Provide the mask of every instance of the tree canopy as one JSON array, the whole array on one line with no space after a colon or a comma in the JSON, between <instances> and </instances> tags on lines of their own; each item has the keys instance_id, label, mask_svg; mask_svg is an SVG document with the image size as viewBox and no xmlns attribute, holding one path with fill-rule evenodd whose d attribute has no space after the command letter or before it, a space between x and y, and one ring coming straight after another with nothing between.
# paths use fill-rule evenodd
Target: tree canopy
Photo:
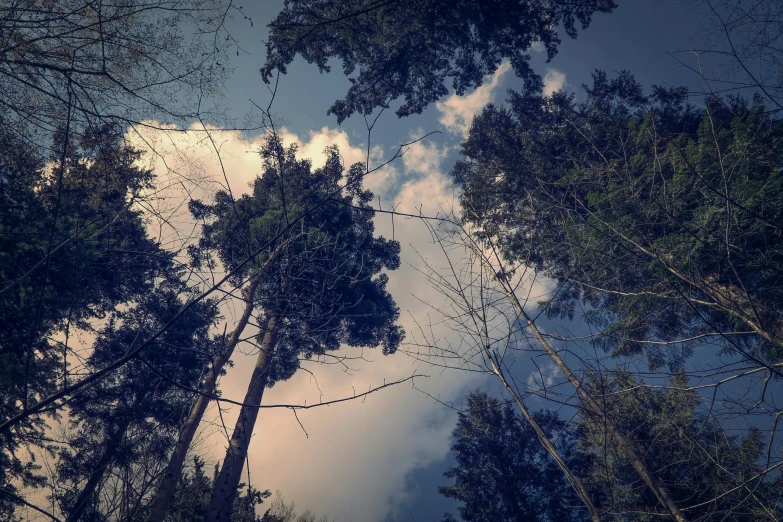
<instances>
[{"instance_id":1,"label":"tree canopy","mask_svg":"<svg viewBox=\"0 0 783 522\"><path fill-rule=\"evenodd\" d=\"M614 354L646 353L653 367L667 363L678 367L698 343L717 342L750 360L765 364L779 361L783 348L783 324L780 317L782 275L783 185L781 151L783 124L757 99L749 104L739 99L708 98L703 108L694 108L683 89L655 87L648 96L628 72L611 79L599 71L583 102L561 92L549 97L513 93L507 107L488 106L474 121L463 147L464 158L451 173L462 190L463 218L479 227L481 235L495 239L506 258L522 262L560 283L559 291L544 305L549 316L572 317L577 312L600 332L594 342ZM669 343L651 346L650 341Z\"/></svg>"},{"instance_id":2,"label":"tree canopy","mask_svg":"<svg viewBox=\"0 0 783 522\"><path fill-rule=\"evenodd\" d=\"M473 392L467 397L467 408L459 413L457 425L453 433L454 441L452 448L458 464L446 472L444 476L455 480L454 484L438 488L441 494L460 501L459 514L464 522L504 521L525 522L586 521L590 520L561 471L538 441L532 427L511 406L483 393ZM556 446L561 457L573 468L579 469L580 464L573 431L552 411L539 411L533 416L549 438L556 439Z\"/></svg>"},{"instance_id":3,"label":"tree canopy","mask_svg":"<svg viewBox=\"0 0 783 522\"><path fill-rule=\"evenodd\" d=\"M195 201L190 206L195 218L205 222L199 247L190 250L195 264L210 262L209 252L215 252L238 286L245 280L253 279L246 299L252 302L258 311L260 330L257 341L258 355L253 375L219 475L216 480L207 516L216 520L228 520L264 389L289 378L299 369L302 360L325 358L343 345L354 347L381 347L384 355L395 353L404 336L402 328L396 324L400 312L386 288L388 277L385 271L399 267L399 243L374 235L373 213L368 203L373 194L361 187L365 166L356 163L346 172L337 148L327 148L326 165L313 171L311 161L296 159L296 146L285 148L278 136L270 136L260 151L266 162L263 174L255 180L252 194L237 198L220 191L210 205ZM246 261L250 253L264 249L277 241L286 245L261 271Z\"/></svg>"},{"instance_id":4,"label":"tree canopy","mask_svg":"<svg viewBox=\"0 0 783 522\"><path fill-rule=\"evenodd\" d=\"M406 100L396 111L398 117L421 113L423 109L449 92L446 82L450 79L453 88L458 95L482 84L484 76L494 73L502 60L508 59L517 76L525 80L527 88L533 92L540 91L543 85L542 80L530 66L528 51L536 42L544 46L549 60L555 56L560 39L558 30L561 26L569 37L577 38L577 25L587 29L594 13L612 11L617 5L611 0L579 0L575 2L500 0L431 0L385 1L287 0L285 7L270 24L270 35L267 47L267 62L261 71L265 82L270 82L275 73L286 73L288 66L298 54L324 72L330 71L332 59L339 59L345 76L350 76L351 85L344 99L336 101L328 110L341 122L354 113L367 115L401 97Z\"/></svg>"}]
</instances>

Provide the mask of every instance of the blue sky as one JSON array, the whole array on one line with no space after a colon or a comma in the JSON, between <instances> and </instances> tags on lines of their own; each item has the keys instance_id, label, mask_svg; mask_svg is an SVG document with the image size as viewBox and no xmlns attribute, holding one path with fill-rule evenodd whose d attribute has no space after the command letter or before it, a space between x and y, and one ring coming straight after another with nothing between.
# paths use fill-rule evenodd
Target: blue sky
<instances>
[{"instance_id":1,"label":"blue sky","mask_svg":"<svg viewBox=\"0 0 783 522\"><path fill-rule=\"evenodd\" d=\"M457 416L409 386L393 388L365 401L300 413L307 437L288 411L265 410L259 420L249 455L251 480L260 488L280 489L289 501L342 522L383 521L390 522L439 520L446 509L456 515L455 504L437 494L437 486L447 483L441 474L452 462L448 454L450 434ZM695 90L702 89L697 76L678 63L669 53L690 48L690 39L700 31L700 16L689 3L648 0L620 0L615 14L595 16L592 26L571 41L565 34L557 56L547 65L544 53L531 51L534 68L554 87L578 93L596 68L610 71L631 70L643 84L685 85ZM376 164L393 154L399 144L432 131L440 131L412 148L389 168L368 180L368 184L382 199L382 205L401 204L400 210L424 209L433 212L454 198L446 174L459 156L459 144L471 116L488 101L502 103L507 89L520 85L511 71L500 71L475 93L446 98L419 115L398 120L391 110L381 116L373 131L371 161ZM336 142L348 162L363 160L368 135L363 118L354 116L338 128L335 117L325 114L332 102L343 95L349 84L337 65L330 74L319 74L317 68L298 58L281 79L273 109L286 141L299 143L302 153L317 162L322 147ZM497 392L496 383L487 377L433 371L400 354L387 358L368 352L371 363L357 363L356 371L340 371L334 368L313 367L315 378L302 372L290 381L278 384L265 397L265 402L284 403L332 399L416 372L432 375L417 382L417 387L445 401L458 402L472 387ZM265 107L271 97L258 72L265 59L266 25L282 7L282 1L263 0L243 6L254 25L236 15L228 27L241 46L239 56L232 56L233 73L225 88L228 116L240 121L254 102ZM397 219L394 234L402 242L404 266L390 277L390 288L403 312L403 325L410 329L429 312L421 302L436 298L416 272L422 267L417 252L430 260L438 260L425 228L418 222ZM216 132L218 145L225 154L226 175L235 192L242 192L261 167L254 152L259 142L253 136ZM235 358L236 365L222 383L225 396L242 399L253 355ZM205 142L190 141L204 173L222 178ZM221 456L225 441L206 428L199 451L215 458ZM390 219L377 218L378 233L392 235ZM523 383L529 376L531 367L522 365L517 371ZM225 413L227 426L233 423L232 411ZM684 54L689 64L694 65L693 56Z\"/></svg>"}]
</instances>

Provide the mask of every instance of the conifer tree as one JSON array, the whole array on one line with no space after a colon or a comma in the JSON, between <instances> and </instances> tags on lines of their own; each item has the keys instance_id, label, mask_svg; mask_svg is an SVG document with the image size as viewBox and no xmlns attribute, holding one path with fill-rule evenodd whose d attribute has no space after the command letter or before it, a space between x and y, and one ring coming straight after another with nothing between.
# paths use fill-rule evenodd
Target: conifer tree
<instances>
[{"instance_id":1,"label":"conifer tree","mask_svg":"<svg viewBox=\"0 0 783 522\"><path fill-rule=\"evenodd\" d=\"M462 190L463 217L478 228L480 236L492 238L508 260L521 261L562 285L544 309L552 317L583 318L600 333L594 343L613 355L647 354L652 369L665 365L681 367L696 345L716 342L756 365L777 364L783 356L783 323L780 312L783 302L783 252L780 239L783 232L783 122L757 98L752 100L708 98L702 110L689 103L685 89L655 87L648 96L630 74L624 73L612 80L599 71L583 102L561 92L548 97L512 93L507 107L488 106L475 120L463 148L465 159L454 168L453 177Z\"/></svg>"},{"instance_id":2,"label":"conifer tree","mask_svg":"<svg viewBox=\"0 0 783 522\"><path fill-rule=\"evenodd\" d=\"M382 345L384 354L394 354L403 337L402 328L395 325L399 312L385 286L389 277L383 272L399 267L399 243L374 236L373 213L368 204L373 195L362 188L363 165L356 164L348 170L347 177L336 147L328 149L325 167L313 170L310 161L295 159L296 147L284 148L277 137L270 137L261 151L266 163L263 175L255 181L252 194L235 199L223 192L217 194L212 204L195 202L190 206L195 216L206 221L199 251L193 253L196 259L213 250L239 286L253 274L253 267L244 263L248 250L254 251L283 234L280 240L291 239L266 271L254 273L258 280L253 293L245 296L256 305L259 326L257 362L226 455L215 483L207 515L210 520L229 520L264 389L291 377L299 367L301 360L322 357L342 346L371 347Z\"/></svg>"},{"instance_id":3,"label":"conifer tree","mask_svg":"<svg viewBox=\"0 0 783 522\"><path fill-rule=\"evenodd\" d=\"M458 95L482 84L484 76L495 72L502 60L508 59L516 74L526 82L526 88L532 92L541 91L543 82L530 66L528 50L536 43L544 46L549 60L553 58L561 41L558 30L561 26L569 37L577 38L577 24L586 29L595 13L610 12L617 6L612 0L579 0L575 2L499 0L408 0L404 1L326 0L292 0L285 7L271 23L266 64L262 70L263 79L269 83L276 72L285 73L288 66L298 54L318 67L321 72L329 72L331 59L339 59L345 76L350 76L351 85L344 99L336 101L329 110L341 122L356 112L367 115L401 97L406 101L395 112L400 116L416 114L449 92L447 80Z\"/></svg>"},{"instance_id":4,"label":"conifer tree","mask_svg":"<svg viewBox=\"0 0 783 522\"><path fill-rule=\"evenodd\" d=\"M455 453L457 464L445 472L445 476L455 480L454 484L438 488L441 494L462 502L458 512L464 522L505 521L523 522L590 521L589 516L558 466L537 440L537 436L528 422L515 412L513 407L483 393L473 392L467 398L467 408L459 413L457 425L453 432L454 441L451 449ZM586 463L576 448L576 435L573 428L568 428L552 411L539 411L532 415L548 437L555 440L559 455L570 467L582 474Z\"/></svg>"},{"instance_id":5,"label":"conifer tree","mask_svg":"<svg viewBox=\"0 0 783 522\"><path fill-rule=\"evenodd\" d=\"M62 389L73 381L71 365L75 360L73 335L77 330L90 331L94 323L113 313L118 305L134 302L153 288L157 277L171 267L172 256L162 250L148 235L140 211L134 205L153 181L151 172L137 167L138 152L124 145L120 133L108 126L93 131L78 141L65 140L65 136L56 136L55 143L67 143L66 154L54 157L48 166L38 159L41 155L29 150L29 144L12 134L0 132L0 320L0 420L4 421L26 411L39 399ZM31 416L2 433L3 442L0 454L0 488L13 495L17 478L26 486L42 485L35 460L21 459L15 450L25 445L40 447L47 424L42 416ZM6 493L0 502L10 510L16 501Z\"/></svg>"},{"instance_id":6,"label":"conifer tree","mask_svg":"<svg viewBox=\"0 0 783 522\"><path fill-rule=\"evenodd\" d=\"M214 323L217 311L213 302L204 301L192 307L169 326L148 351L76 397L70 404L69 419L73 435L66 440L67 444L59 453L57 481L60 508L69 521L90 520L112 510L101 502L99 493L108 476L113 472L143 464L147 467L145 480L129 485L137 492L134 498L125 498L119 513L128 518L142 512L146 499L144 494L156 480L157 471L166 461L180 424L192 400L192 393L185 390L194 388L218 342L210 337L209 328ZM169 273L161 275L154 290L144 296L129 310L118 310L111 315L108 323L100 332L86 365L92 372L117 359L166 323L179 311L190 292L180 279L178 272L169 266Z\"/></svg>"}]
</instances>

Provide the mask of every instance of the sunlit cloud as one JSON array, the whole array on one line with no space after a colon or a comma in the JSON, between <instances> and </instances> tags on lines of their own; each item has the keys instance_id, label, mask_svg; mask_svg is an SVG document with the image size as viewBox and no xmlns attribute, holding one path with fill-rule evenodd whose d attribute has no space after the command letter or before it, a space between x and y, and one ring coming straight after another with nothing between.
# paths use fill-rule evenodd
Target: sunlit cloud
<instances>
[{"instance_id":1,"label":"sunlit cloud","mask_svg":"<svg viewBox=\"0 0 783 522\"><path fill-rule=\"evenodd\" d=\"M563 90L566 85L566 74L555 69L549 69L543 79L544 83L543 94L549 96L558 91Z\"/></svg>"},{"instance_id":2,"label":"sunlit cloud","mask_svg":"<svg viewBox=\"0 0 783 522\"><path fill-rule=\"evenodd\" d=\"M504 75L510 70L511 66L508 61L503 61L494 74L486 78L483 84L471 93L464 96L459 96L455 94L450 95L445 101L436 103L436 108L440 113L439 122L451 133L465 135L469 129L474 116L483 109L485 105L493 99L494 91L500 83Z\"/></svg>"}]
</instances>

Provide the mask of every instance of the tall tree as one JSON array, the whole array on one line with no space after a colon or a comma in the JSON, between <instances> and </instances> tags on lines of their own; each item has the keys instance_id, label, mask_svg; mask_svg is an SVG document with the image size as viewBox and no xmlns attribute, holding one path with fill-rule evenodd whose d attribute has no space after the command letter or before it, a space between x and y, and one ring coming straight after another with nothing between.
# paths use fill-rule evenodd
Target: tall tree
<instances>
[{"instance_id":1,"label":"tall tree","mask_svg":"<svg viewBox=\"0 0 783 522\"><path fill-rule=\"evenodd\" d=\"M69 334L79 329L89 330L92 322L109 314L121 303L129 302L153 288L155 278L170 259L147 234L140 212L134 205L152 181L151 173L134 165L139 156L137 152L123 145L119 134L109 127L104 127L71 144L65 163L54 158L51 169L38 160L40 156L16 136L3 133L0 154L0 280L0 320L3 326L0 330L0 417L4 421L28 410L39 398L66 387L72 379L69 368L74 346ZM3 448L0 460L0 488L13 493L12 477L23 476L30 483L31 461L22 464L15 450L25 444L38 445L46 423L40 416L30 417L3 433Z\"/></svg>"},{"instance_id":2,"label":"tall tree","mask_svg":"<svg viewBox=\"0 0 783 522\"><path fill-rule=\"evenodd\" d=\"M615 424L627 434L659 481L664 485L691 520L720 521L778 520L781 515L781 484L778 478L764 476L760 462L764 449L758 430L751 430L745 438L727 432L701 405L697 393L686 389L687 379L680 373L660 388L648 387L627 372L605 372L591 375L591 393L603 399L607 413ZM486 395L473 392L454 432L455 442L452 447L458 466L447 471L446 476L457 479L455 485L440 488L441 493L461 501L460 516L464 521L587 520L585 512L573 509L567 502L579 502L550 459L536 443L536 436L515 410ZM581 474L605 520L644 522L659 520L667 515L659 510L657 498L641 483L636 472L606 431L604 421L588 412L580 413L574 426L567 427L551 412L538 412L537 419L557 434L559 450Z\"/></svg>"},{"instance_id":3,"label":"tall tree","mask_svg":"<svg viewBox=\"0 0 783 522\"><path fill-rule=\"evenodd\" d=\"M215 395L219 376L223 374L225 365L229 363L243 333L250 322L256 307L255 301L252 297L261 282L261 278L267 270L271 269L275 260L284 250L291 241L297 238L299 234L295 233L286 238L277 238L256 254L248 257L250 268L246 282L238 277L234 284L241 285L247 283L240 291L244 305L243 312L230 335L222 341L220 349L216 351L210 361L209 367L198 387L198 393L180 430L168 463L156 491L149 517L149 522L162 522L174 498L175 490L179 481L189 451L199 425L210 401ZM194 246L190 251L193 256L194 266L201 266L204 255Z\"/></svg>"},{"instance_id":4,"label":"tall tree","mask_svg":"<svg viewBox=\"0 0 783 522\"><path fill-rule=\"evenodd\" d=\"M269 83L275 72L285 73L288 65L299 55L316 64L321 72L330 70L329 59L340 59L345 75L357 74L350 78L351 85L344 99L336 101L329 110L341 122L355 112L367 115L401 97L406 101L396 111L400 117L421 112L424 108L448 93L446 83L450 78L457 95L481 85L485 75L493 73L504 58L509 60L517 75L525 80L527 88L534 92L542 88L542 80L529 65L530 56L526 52L537 42L544 45L550 60L555 56L560 40L557 28L562 27L570 38L577 38L577 21L585 30L595 12L611 12L617 5L611 0L579 0L575 2L500 0L478 1L470 0L349 0L291 0L271 24L266 64L262 70L263 79Z\"/></svg>"},{"instance_id":5,"label":"tall tree","mask_svg":"<svg viewBox=\"0 0 783 522\"><path fill-rule=\"evenodd\" d=\"M783 499L780 480L764 473L763 457L765 446L759 429L751 427L743 438L722 426L711 412L702 407L702 401L696 392L688 388L688 378L679 373L660 387L648 387L640 380L624 371L591 375L591 392L602 398L607 414L643 454L648 466L693 521L776 521L783 515ZM590 486L605 511L616 514L617 518L642 522L660 520L661 515L655 497L642 487L633 469L605 431L605 425L599 418L583 413L579 418L580 449L590 457Z\"/></svg>"},{"instance_id":6,"label":"tall tree","mask_svg":"<svg viewBox=\"0 0 783 522\"><path fill-rule=\"evenodd\" d=\"M399 267L399 243L374 236L373 213L369 205L373 195L362 188L363 166L357 163L346 174L336 147L328 149L325 167L313 170L309 161L295 159L296 147L284 148L276 135L267 140L262 150L266 163L263 175L255 181L252 194L236 199L221 191L210 205L197 202L191 205L195 217L206 220L200 246L203 251L215 250L222 263L240 283L251 274L252 267L242 264L249 250L254 251L282 233L293 239L273 261L271 268L258 274L259 281L254 292L245 297L253 300L259 312L258 356L251 380L219 474L216 480L206 518L212 520L228 520L230 515L264 389L292 376L299 367L301 358L321 357L343 345L367 347L383 346L383 354L394 353L403 337L402 329L394 324L399 312L385 286L389 277L382 271ZM288 225L297 216L301 216L294 228Z\"/></svg>"},{"instance_id":7,"label":"tall tree","mask_svg":"<svg viewBox=\"0 0 783 522\"><path fill-rule=\"evenodd\" d=\"M204 522L206 509L208 505L212 489L213 479L206 474L204 461L198 457L194 457L192 469L181 475L171 508L166 517L166 522ZM248 487L246 492L237 494L234 507L232 513L231 522L270 522L266 519L257 515L256 508L272 495L268 490L260 491L252 487ZM246 485L240 484L239 489L243 489ZM270 507L265 511L269 512L273 507Z\"/></svg>"},{"instance_id":8,"label":"tall tree","mask_svg":"<svg viewBox=\"0 0 783 522\"><path fill-rule=\"evenodd\" d=\"M522 522L589 521L589 515L581 508L581 502L552 458L538 442L537 435L528 422L519 416L511 406L483 393L473 392L467 398L467 408L459 413L457 425L453 433L454 440L452 448L458 464L446 472L445 476L455 480L454 485L439 487L439 493L462 502L458 513L465 522L505 521ZM571 468L584 472L584 460L576 449L575 429L566 427L553 411L538 411L532 415L550 439L555 439L558 452Z\"/></svg>"}]
</instances>

